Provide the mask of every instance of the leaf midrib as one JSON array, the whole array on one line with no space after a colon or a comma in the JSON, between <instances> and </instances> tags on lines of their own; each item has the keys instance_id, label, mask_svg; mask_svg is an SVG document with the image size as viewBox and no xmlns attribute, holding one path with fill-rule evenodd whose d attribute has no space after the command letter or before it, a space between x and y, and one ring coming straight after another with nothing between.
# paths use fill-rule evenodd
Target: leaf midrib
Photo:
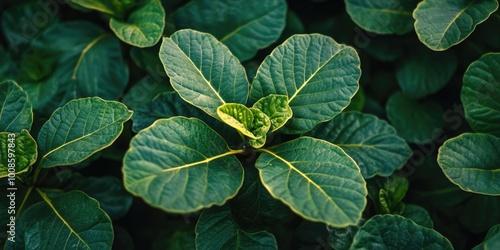
<instances>
[{"instance_id":1,"label":"leaf midrib","mask_svg":"<svg viewBox=\"0 0 500 250\"><path fill-rule=\"evenodd\" d=\"M438 44L438 46L440 46L441 48L443 40L447 34L449 29L462 14L476 2L477 2L477 0L473 0L458 13L455 16L445 29L441 38Z\"/></svg>"},{"instance_id":2,"label":"leaf midrib","mask_svg":"<svg viewBox=\"0 0 500 250\"><path fill-rule=\"evenodd\" d=\"M227 152L214 156L206 158L203 160L182 165L162 170L162 172L166 173L167 172L180 170L186 168L187 168L201 164L208 163L217 159L236 154L240 153L244 153L244 150L242 149L238 149L240 150L230 150Z\"/></svg>"},{"instance_id":3,"label":"leaf midrib","mask_svg":"<svg viewBox=\"0 0 500 250\"><path fill-rule=\"evenodd\" d=\"M101 35L91 41L81 52L74 70L73 69L73 73L71 77L72 80L77 80L77 74L81 63L89 50L94 46L101 40L109 34L101 34Z\"/></svg>"}]
</instances>

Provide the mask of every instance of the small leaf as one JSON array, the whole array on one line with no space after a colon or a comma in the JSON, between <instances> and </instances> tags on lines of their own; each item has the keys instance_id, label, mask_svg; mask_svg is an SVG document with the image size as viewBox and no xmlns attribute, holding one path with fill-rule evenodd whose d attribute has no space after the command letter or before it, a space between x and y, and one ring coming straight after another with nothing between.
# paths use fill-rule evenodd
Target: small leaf
<instances>
[{"instance_id":1,"label":"small leaf","mask_svg":"<svg viewBox=\"0 0 500 250\"><path fill-rule=\"evenodd\" d=\"M360 0L346 0L346 10L354 22L362 28L368 31L379 34L397 34L401 35L410 32L413 28L413 24L412 11L416 5L413 1L397 0L376 1Z\"/></svg>"},{"instance_id":2,"label":"small leaf","mask_svg":"<svg viewBox=\"0 0 500 250\"><path fill-rule=\"evenodd\" d=\"M500 248L500 224L498 224L489 229L489 230L482 243L473 248L472 250L479 250L496 249Z\"/></svg>"},{"instance_id":3,"label":"small leaf","mask_svg":"<svg viewBox=\"0 0 500 250\"><path fill-rule=\"evenodd\" d=\"M35 141L31 136L27 130L23 129L20 133L0 132L0 152L3 152L0 155L0 178L7 177L9 174L9 163L13 164L15 168L15 174L26 172L30 166L31 166L36 162L37 156L37 145ZM15 159L15 162L9 162L9 159Z\"/></svg>"},{"instance_id":4,"label":"small leaf","mask_svg":"<svg viewBox=\"0 0 500 250\"><path fill-rule=\"evenodd\" d=\"M293 116L284 127L284 132L297 134L309 131L317 124L331 119L347 107L351 99L358 89L358 81L360 77L360 63L357 53L353 48L339 44L329 37L317 34L311 35L294 35L273 51L262 63L253 82L250 95L252 102L256 102L263 97L273 94L288 95L288 104L293 112Z\"/></svg>"},{"instance_id":5,"label":"small leaf","mask_svg":"<svg viewBox=\"0 0 500 250\"><path fill-rule=\"evenodd\" d=\"M259 249L271 250L278 249L274 236L266 231L247 232L239 228L237 224L233 221L230 207L226 205L221 207L214 207L203 211L198 220L196 227L196 249L202 250L221 249Z\"/></svg>"},{"instance_id":6,"label":"small leaf","mask_svg":"<svg viewBox=\"0 0 500 250\"><path fill-rule=\"evenodd\" d=\"M160 40L165 24L165 13L160 0L143 0L136 9L134 9L125 22L119 19L111 18L109 24L111 29L117 36L120 40L133 46L142 48L146 47L150 47L156 44Z\"/></svg>"},{"instance_id":7,"label":"small leaf","mask_svg":"<svg viewBox=\"0 0 500 250\"><path fill-rule=\"evenodd\" d=\"M354 159L360 168L364 178L370 178L376 175L387 176L391 175L394 171L402 167L410 157L412 155L412 151L402 138L398 137L395 129L386 122L372 115L364 114L357 112L343 112L330 121L319 125L306 134L313 137L326 140L340 147L350 156Z\"/></svg>"},{"instance_id":8,"label":"small leaf","mask_svg":"<svg viewBox=\"0 0 500 250\"><path fill-rule=\"evenodd\" d=\"M472 63L464 74L461 98L464 108L466 120L475 131L489 133L500 137L500 90L500 70L500 53L489 53L484 55L478 60Z\"/></svg>"},{"instance_id":9,"label":"small leaf","mask_svg":"<svg viewBox=\"0 0 500 250\"><path fill-rule=\"evenodd\" d=\"M252 130L252 134L256 135L257 137L256 139L250 138L248 142L252 147L257 148L264 146L267 139L267 133L271 127L271 123L269 117L259 109L255 108L250 108L250 109L253 114L254 118Z\"/></svg>"},{"instance_id":10,"label":"small leaf","mask_svg":"<svg viewBox=\"0 0 500 250\"><path fill-rule=\"evenodd\" d=\"M361 214L366 204L366 198L367 192L364 181L357 165L341 148L325 141L306 137L302 137L269 149L261 149L262 155L257 159L256 166L260 172L260 176L263 184L272 196L284 202L294 211L309 220L321 222L337 227L341 227L356 224L361 218Z\"/></svg>"},{"instance_id":11,"label":"small leaf","mask_svg":"<svg viewBox=\"0 0 500 250\"><path fill-rule=\"evenodd\" d=\"M405 205L405 209L401 215L413 221L418 225L432 229L433 227L433 222L428 211L423 208L423 207L416 205L410 205Z\"/></svg>"},{"instance_id":12,"label":"small leaf","mask_svg":"<svg viewBox=\"0 0 500 250\"><path fill-rule=\"evenodd\" d=\"M42 126L37 139L42 157L40 161L39 167L44 168L49 168L57 166L76 164L86 159L96 152L111 145L116 140L123 130L123 123L130 119L132 112L128 110L126 106L118 102L112 101L106 101L97 97L92 97L74 100L68 103L54 112L47 122Z\"/></svg>"},{"instance_id":13,"label":"small leaf","mask_svg":"<svg viewBox=\"0 0 500 250\"><path fill-rule=\"evenodd\" d=\"M141 131L132 139L130 147L125 155L123 171L125 188L130 192L143 198L148 204L162 209L167 212L182 213L194 212L213 205L222 205L230 198L234 197L243 182L243 169L241 164L234 155L244 150L231 150L219 135L200 120L195 118L174 117L167 119L159 119L151 126Z\"/></svg>"},{"instance_id":14,"label":"small leaf","mask_svg":"<svg viewBox=\"0 0 500 250\"><path fill-rule=\"evenodd\" d=\"M275 131L282 127L291 118L293 114L292 110L288 104L288 97L284 95L275 95L273 94L262 98L253 105L253 108L257 108L266 114L270 118L271 126L271 132Z\"/></svg>"},{"instance_id":15,"label":"small leaf","mask_svg":"<svg viewBox=\"0 0 500 250\"><path fill-rule=\"evenodd\" d=\"M220 0L216 1L208 0L193 0L174 13L174 20L176 25L179 29L190 28L212 34L229 48L234 55L241 61L247 60L253 57L257 51L270 45L278 39L285 25L287 5L285 0L250 1L240 0Z\"/></svg>"},{"instance_id":16,"label":"small leaf","mask_svg":"<svg viewBox=\"0 0 500 250\"><path fill-rule=\"evenodd\" d=\"M446 141L439 150L438 159L438 163L449 180L465 191L489 195L500 195L500 138L487 134L480 134L464 133L459 136Z\"/></svg>"},{"instance_id":17,"label":"small leaf","mask_svg":"<svg viewBox=\"0 0 500 250\"><path fill-rule=\"evenodd\" d=\"M415 20L415 30L418 36L419 40L432 50L439 51L445 50L461 42L469 36L474 30L477 25L485 21L491 14L497 10L498 6L498 1L494 0L457 0L453 1L431 0L424 0L418 4L412 15Z\"/></svg>"},{"instance_id":18,"label":"small leaf","mask_svg":"<svg viewBox=\"0 0 500 250\"><path fill-rule=\"evenodd\" d=\"M254 118L253 112L248 108L242 104L232 103L227 103L217 108L217 113L219 117L223 122L236 129L243 134L253 139L256 139L262 137L252 133Z\"/></svg>"},{"instance_id":19,"label":"small leaf","mask_svg":"<svg viewBox=\"0 0 500 250\"><path fill-rule=\"evenodd\" d=\"M189 103L201 109L214 118L219 119L216 111L219 106L228 103L236 103L245 104L248 96L248 91L249 85L246 76L245 70L236 57L233 56L226 46L219 42L212 35L192 30L181 30L176 32L169 38L164 38L159 55L168 76L174 89L178 92L181 97Z\"/></svg>"},{"instance_id":20,"label":"small leaf","mask_svg":"<svg viewBox=\"0 0 500 250\"><path fill-rule=\"evenodd\" d=\"M30 130L33 120L32 106L28 99L27 95L19 85L15 81L7 80L0 83L0 103L2 104L0 108L0 132L10 132L19 133L22 129Z\"/></svg>"},{"instance_id":21,"label":"small leaf","mask_svg":"<svg viewBox=\"0 0 500 250\"><path fill-rule=\"evenodd\" d=\"M435 230L420 226L410 220L398 215L376 215L367 221L359 230L354 238L353 243L350 249L373 249L376 245L376 249L453 249L451 243L444 237Z\"/></svg>"}]
</instances>

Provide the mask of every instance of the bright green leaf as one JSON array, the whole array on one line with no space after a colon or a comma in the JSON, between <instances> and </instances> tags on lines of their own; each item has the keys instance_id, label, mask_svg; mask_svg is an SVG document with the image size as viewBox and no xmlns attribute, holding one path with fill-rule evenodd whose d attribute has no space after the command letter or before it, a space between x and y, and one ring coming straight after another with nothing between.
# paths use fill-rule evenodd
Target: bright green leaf
<instances>
[{"instance_id":1,"label":"bright green leaf","mask_svg":"<svg viewBox=\"0 0 500 250\"><path fill-rule=\"evenodd\" d=\"M1 105L0 110L0 132L10 132L19 133L22 129L30 130L33 120L32 106L27 95L19 85L15 81L7 80L0 83L0 101Z\"/></svg>"},{"instance_id":2,"label":"bright green leaf","mask_svg":"<svg viewBox=\"0 0 500 250\"><path fill-rule=\"evenodd\" d=\"M20 133L0 132L0 152L2 152L0 155L0 178L7 177L9 173L9 159L15 159L15 161L10 163L14 165L14 173L18 174L19 173L28 171L28 167L32 166L36 162L37 156L37 145L35 141L31 136L27 130L23 129Z\"/></svg>"},{"instance_id":3,"label":"bright green leaf","mask_svg":"<svg viewBox=\"0 0 500 250\"><path fill-rule=\"evenodd\" d=\"M417 3L413 1L401 0L369 1L370 0L346 0L346 10L354 22L362 28L368 31L379 34L404 34L410 32L413 28L413 23L412 12Z\"/></svg>"},{"instance_id":4,"label":"bright green leaf","mask_svg":"<svg viewBox=\"0 0 500 250\"><path fill-rule=\"evenodd\" d=\"M475 250L481 250L496 249L500 248L500 224L496 225L491 228L490 229L485 237L483 242L477 246L472 249Z\"/></svg>"},{"instance_id":5,"label":"bright green leaf","mask_svg":"<svg viewBox=\"0 0 500 250\"><path fill-rule=\"evenodd\" d=\"M433 222L431 217L427 210L424 208L420 206L416 205L410 205L405 205L405 209L401 215L407 218L412 220L417 224L421 226L433 229Z\"/></svg>"},{"instance_id":6,"label":"bright green leaf","mask_svg":"<svg viewBox=\"0 0 500 250\"><path fill-rule=\"evenodd\" d=\"M415 30L418 36L419 40L432 50L441 51L445 50L461 42L469 36L474 30L477 25L485 21L498 7L498 0L456 0L452 1L434 0L425 0L419 3L412 15L415 20Z\"/></svg>"},{"instance_id":7,"label":"bright green leaf","mask_svg":"<svg viewBox=\"0 0 500 250\"><path fill-rule=\"evenodd\" d=\"M459 136L446 141L439 150L438 163L449 180L465 191L489 195L500 195L500 138L487 134L480 134L464 133Z\"/></svg>"},{"instance_id":8,"label":"bright green leaf","mask_svg":"<svg viewBox=\"0 0 500 250\"><path fill-rule=\"evenodd\" d=\"M249 85L246 76L245 70L236 57L233 56L226 46L216 40L212 35L191 30L181 30L176 32L169 38L164 38L159 55L168 76L174 89L178 92L181 97L189 103L201 109L213 117L218 119L217 108L226 103L236 103L245 104L248 96L248 91Z\"/></svg>"},{"instance_id":9,"label":"bright green leaf","mask_svg":"<svg viewBox=\"0 0 500 250\"><path fill-rule=\"evenodd\" d=\"M262 98L253 105L253 108L257 108L267 115L270 119L271 124L271 128L270 132L274 132L280 128L291 118L293 114L292 110L288 104L288 97L284 95L275 95L273 94Z\"/></svg>"},{"instance_id":10,"label":"bright green leaf","mask_svg":"<svg viewBox=\"0 0 500 250\"><path fill-rule=\"evenodd\" d=\"M276 241L273 235L265 231L247 232L239 228L237 224L233 220L230 206L214 207L203 211L198 220L196 227L196 249L200 250L223 249L249 249L262 250L260 249L271 250L278 249Z\"/></svg>"},{"instance_id":11,"label":"bright green leaf","mask_svg":"<svg viewBox=\"0 0 500 250\"><path fill-rule=\"evenodd\" d=\"M364 178L370 178L376 175L387 176L391 175L394 171L402 167L410 157L412 155L412 151L403 139L398 136L395 129L386 122L372 115L364 114L357 112L344 112L328 122L321 124L306 134L313 137L326 140L339 146L350 156L354 159L360 168Z\"/></svg>"},{"instance_id":12,"label":"bright green leaf","mask_svg":"<svg viewBox=\"0 0 500 250\"><path fill-rule=\"evenodd\" d=\"M110 29L116 34L118 38L124 42L137 47L150 47L158 43L162 35L165 24L165 13L160 0L143 0L136 9L134 9L125 22L114 18L110 19Z\"/></svg>"},{"instance_id":13,"label":"bright green leaf","mask_svg":"<svg viewBox=\"0 0 500 250\"><path fill-rule=\"evenodd\" d=\"M352 249L410 249L453 249L451 243L444 237L435 230L420 226L410 220L398 215L376 215L370 219L360 228L353 241Z\"/></svg>"},{"instance_id":14,"label":"bright green leaf","mask_svg":"<svg viewBox=\"0 0 500 250\"><path fill-rule=\"evenodd\" d=\"M500 91L498 91L500 88L500 53L488 53L470 65L463 77L463 85L461 95L461 99L464 107L466 119L472 128L477 132L486 132L500 137Z\"/></svg>"},{"instance_id":15,"label":"bright green leaf","mask_svg":"<svg viewBox=\"0 0 500 250\"><path fill-rule=\"evenodd\" d=\"M96 152L111 145L116 140L123 130L123 123L127 121L132 116L132 112L128 110L126 106L118 102L112 101L106 101L97 97L93 97L74 100L68 103L54 112L47 122L42 126L37 139L42 157L40 161L39 167L44 168L49 168L57 166L76 164L86 159Z\"/></svg>"},{"instance_id":16,"label":"bright green leaf","mask_svg":"<svg viewBox=\"0 0 500 250\"><path fill-rule=\"evenodd\" d=\"M174 20L176 25L179 29L188 28L210 33L227 46L231 51L239 60L244 61L253 57L257 51L270 45L278 39L285 25L287 5L285 0L250 1L240 0L221 0L217 1L207 0L193 0L174 13Z\"/></svg>"},{"instance_id":17,"label":"bright green leaf","mask_svg":"<svg viewBox=\"0 0 500 250\"><path fill-rule=\"evenodd\" d=\"M339 44L329 37L317 34L311 35L295 35L276 48L263 62L254 78L250 95L252 102L256 102L263 97L273 94L288 95L288 103L293 112L293 116L284 127L284 132L299 134L310 130L317 124L331 119L345 109L358 89L358 81L360 77L360 62L356 51L351 47Z\"/></svg>"},{"instance_id":18,"label":"bright green leaf","mask_svg":"<svg viewBox=\"0 0 500 250\"><path fill-rule=\"evenodd\" d=\"M257 159L256 166L260 172L262 182L272 196L284 202L294 211L307 219L325 223L332 226L341 227L356 224L361 218L361 214L365 207L367 191L365 186L365 182L356 163L339 147L325 141L307 137L302 137L269 149L261 149L262 155Z\"/></svg>"},{"instance_id":19,"label":"bright green leaf","mask_svg":"<svg viewBox=\"0 0 500 250\"><path fill-rule=\"evenodd\" d=\"M223 138L201 121L195 118L174 117L167 119L159 119L151 126L141 131L132 139L130 147L125 155L123 168L124 182L126 189L133 194L140 196L149 204L169 212L183 213L192 212L214 205L222 205L230 198L234 197L243 182L243 168L234 154L242 153L243 150L230 150Z\"/></svg>"},{"instance_id":20,"label":"bright green leaf","mask_svg":"<svg viewBox=\"0 0 500 250\"><path fill-rule=\"evenodd\" d=\"M271 126L271 122L269 117L263 112L259 109L255 108L250 108L250 110L253 114L254 119L253 122L252 131L251 129L252 134L256 135L257 139L250 138L248 142L251 146L255 148L259 148L265 145L267 138L267 133L269 130Z\"/></svg>"},{"instance_id":21,"label":"bright green leaf","mask_svg":"<svg viewBox=\"0 0 500 250\"><path fill-rule=\"evenodd\" d=\"M256 135L252 133L254 118L253 112L243 104L231 103L227 103L217 108L217 113L220 119L225 123L234 128L246 136L255 139L261 137L261 135Z\"/></svg>"},{"instance_id":22,"label":"bright green leaf","mask_svg":"<svg viewBox=\"0 0 500 250\"><path fill-rule=\"evenodd\" d=\"M73 3L75 3L85 8L93 10L97 10L97 11L112 15L116 17L122 17L129 8L135 4L135 0L69 0Z\"/></svg>"}]
</instances>

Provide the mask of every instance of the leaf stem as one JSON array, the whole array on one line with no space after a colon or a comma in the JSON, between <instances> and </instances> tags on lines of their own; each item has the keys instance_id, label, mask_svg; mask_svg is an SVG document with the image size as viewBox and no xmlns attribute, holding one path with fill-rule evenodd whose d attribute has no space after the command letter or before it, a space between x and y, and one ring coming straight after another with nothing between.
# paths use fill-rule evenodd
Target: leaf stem
<instances>
[{"instance_id":1,"label":"leaf stem","mask_svg":"<svg viewBox=\"0 0 500 250\"><path fill-rule=\"evenodd\" d=\"M33 189L33 186L30 186L27 191L27 192L22 201L17 212L16 213L16 214L20 214L27 200Z\"/></svg>"}]
</instances>

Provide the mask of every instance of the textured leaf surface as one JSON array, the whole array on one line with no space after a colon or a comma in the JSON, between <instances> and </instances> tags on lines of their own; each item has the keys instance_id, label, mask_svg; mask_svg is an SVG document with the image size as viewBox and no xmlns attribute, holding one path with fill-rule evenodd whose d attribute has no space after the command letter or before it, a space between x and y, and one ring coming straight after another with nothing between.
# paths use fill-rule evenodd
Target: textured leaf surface
<instances>
[{"instance_id":1,"label":"textured leaf surface","mask_svg":"<svg viewBox=\"0 0 500 250\"><path fill-rule=\"evenodd\" d=\"M323 222L329 225L341 227L355 224L360 220L362 212L366 204L366 198L367 192L364 181L357 165L341 148L325 141L306 137L302 137L269 149L261 149L262 155L257 159L256 166L259 170L262 182L272 196L282 201L297 213L310 220Z\"/></svg>"},{"instance_id":2,"label":"textured leaf surface","mask_svg":"<svg viewBox=\"0 0 500 250\"><path fill-rule=\"evenodd\" d=\"M0 110L0 132L10 132L19 133L23 129L30 130L33 120L32 106L27 95L19 85L15 81L7 80L0 83L0 101L1 105Z\"/></svg>"},{"instance_id":3,"label":"textured leaf surface","mask_svg":"<svg viewBox=\"0 0 500 250\"><path fill-rule=\"evenodd\" d=\"M241 133L248 137L252 139L258 139L265 136L270 127L270 120L263 112L258 109L252 109L248 108L242 104L228 103L221 106L217 109L217 113L219 117L223 122L236 129Z\"/></svg>"},{"instance_id":4,"label":"textured leaf surface","mask_svg":"<svg viewBox=\"0 0 500 250\"><path fill-rule=\"evenodd\" d=\"M111 249L113 238L113 229L111 220L104 211L99 208L99 203L94 199L79 191L74 191L67 193L63 193L51 199L42 193L45 200L29 207L22 215L19 220L19 226L22 231L22 238L18 236L26 249Z\"/></svg>"},{"instance_id":5,"label":"textured leaf surface","mask_svg":"<svg viewBox=\"0 0 500 250\"><path fill-rule=\"evenodd\" d=\"M37 145L35 141L31 136L27 130L23 129L20 133L0 132L0 152L2 152L0 155L0 179L9 175L8 169L9 159L15 159L15 162L11 162L15 167L15 174L27 171L29 167L35 163L37 158ZM13 134L16 136L9 136L9 134ZM10 152L12 155L8 156Z\"/></svg>"},{"instance_id":6,"label":"textured leaf surface","mask_svg":"<svg viewBox=\"0 0 500 250\"><path fill-rule=\"evenodd\" d=\"M239 62L237 58L233 56L226 46L216 40L212 35L192 30L181 30L176 32L169 38L164 38L160 51L160 58L170 79L172 85L182 98L191 104L201 109L213 117L218 119L217 108L226 103L236 103L245 104L247 99L249 86L245 71L243 67Z\"/></svg>"},{"instance_id":7,"label":"textured leaf surface","mask_svg":"<svg viewBox=\"0 0 500 250\"><path fill-rule=\"evenodd\" d=\"M37 139L42 157L40 161L39 167L44 168L48 168L58 166L75 164L86 159L96 152L111 145L116 140L123 130L123 123L127 121L132 116L132 112L128 110L126 106L118 102L112 101L106 101L97 97L90 97L72 101L55 111L46 123L42 126Z\"/></svg>"},{"instance_id":8,"label":"textured leaf surface","mask_svg":"<svg viewBox=\"0 0 500 250\"><path fill-rule=\"evenodd\" d=\"M464 106L466 119L472 128L477 132L486 132L500 137L500 69L500 53L490 53L483 56L478 60L471 64L464 75L463 80L463 85L461 95L461 99Z\"/></svg>"},{"instance_id":9,"label":"textured leaf surface","mask_svg":"<svg viewBox=\"0 0 500 250\"><path fill-rule=\"evenodd\" d=\"M223 138L201 121L195 118L174 117L173 118L157 120L153 125L141 131L132 139L130 147L125 155L123 171L125 188L130 192L141 197L149 204L169 212L193 212L214 205L223 205L227 199L235 196L243 181L243 168L237 158L233 155L243 151L229 149Z\"/></svg>"},{"instance_id":10,"label":"textured leaf surface","mask_svg":"<svg viewBox=\"0 0 500 250\"><path fill-rule=\"evenodd\" d=\"M412 12L417 3L412 1L398 0L375 1L363 0L346 0L346 10L354 22L362 28L368 31L380 34L404 34L410 32L413 28L413 23Z\"/></svg>"},{"instance_id":11,"label":"textured leaf surface","mask_svg":"<svg viewBox=\"0 0 500 250\"><path fill-rule=\"evenodd\" d=\"M273 235L265 231L247 232L239 228L232 218L231 208L227 205L222 207L214 207L203 211L198 220L196 227L196 249L202 250L221 249L253 249L257 250L264 249L269 250L278 249L276 241Z\"/></svg>"},{"instance_id":12,"label":"textured leaf surface","mask_svg":"<svg viewBox=\"0 0 500 250\"><path fill-rule=\"evenodd\" d=\"M178 10L174 15L174 19L176 26L180 29L185 28L189 28L213 34L220 41L226 45L239 60L244 61L253 57L259 49L267 47L278 39L285 25L286 14L287 6L284 0L249 1L241 0L221 0L217 1L207 0L195 0L190 2Z\"/></svg>"},{"instance_id":13,"label":"textured leaf surface","mask_svg":"<svg viewBox=\"0 0 500 250\"><path fill-rule=\"evenodd\" d=\"M271 131L269 132L274 132L280 128L291 118L293 114L292 110L288 104L288 97L284 95L275 95L273 94L262 98L253 105L253 107L258 109L265 113L270 119L271 125Z\"/></svg>"},{"instance_id":14,"label":"textured leaf surface","mask_svg":"<svg viewBox=\"0 0 500 250\"><path fill-rule=\"evenodd\" d=\"M70 2L75 3L83 7L88 9L95 10L108 14L119 17L123 16L125 11L132 6L136 2L133 0L70 0Z\"/></svg>"},{"instance_id":15,"label":"textured leaf surface","mask_svg":"<svg viewBox=\"0 0 500 250\"><path fill-rule=\"evenodd\" d=\"M411 156L412 151L403 139L398 136L395 129L386 122L372 115L364 114L357 112L344 112L328 122L321 124L306 134L313 137L326 140L340 147L350 156L355 160L359 167L364 178L370 178L376 175L387 176L391 175L394 171L402 167Z\"/></svg>"},{"instance_id":16,"label":"textured leaf surface","mask_svg":"<svg viewBox=\"0 0 500 250\"><path fill-rule=\"evenodd\" d=\"M487 134L479 134L466 133L446 141L439 150L438 162L443 171L450 181L457 185L462 189L466 191L490 195L500 195L500 138Z\"/></svg>"},{"instance_id":17,"label":"textured leaf surface","mask_svg":"<svg viewBox=\"0 0 500 250\"><path fill-rule=\"evenodd\" d=\"M485 21L498 7L498 1L494 0L457 0L453 1L433 0L425 0L419 3L412 15L415 20L415 30L421 42L431 49L438 51L445 50L461 42L469 36L474 30L477 25Z\"/></svg>"},{"instance_id":18,"label":"textured leaf surface","mask_svg":"<svg viewBox=\"0 0 500 250\"><path fill-rule=\"evenodd\" d=\"M453 249L452 244L435 230L420 226L410 220L398 215L376 215L366 222L360 229L354 238L353 243L350 249L430 249Z\"/></svg>"},{"instance_id":19,"label":"textured leaf surface","mask_svg":"<svg viewBox=\"0 0 500 250\"><path fill-rule=\"evenodd\" d=\"M440 105L434 102L429 101L419 102L413 100L401 92L397 92L388 99L386 106L386 110L388 118L392 125L397 130L398 134L408 142L417 143L427 143L432 141L442 129L444 125L443 115L443 111Z\"/></svg>"},{"instance_id":20,"label":"textured leaf surface","mask_svg":"<svg viewBox=\"0 0 500 250\"><path fill-rule=\"evenodd\" d=\"M250 95L251 101L255 103L260 99L272 94L288 95L288 103L293 112L293 116L284 127L284 133L302 133L312 129L318 123L329 120L346 108L358 89L358 81L360 77L360 63L357 53L353 48L339 44L329 37L317 34L311 35L295 35L276 48L263 62L254 78Z\"/></svg>"},{"instance_id":21,"label":"textured leaf surface","mask_svg":"<svg viewBox=\"0 0 500 250\"><path fill-rule=\"evenodd\" d=\"M145 0L129 15L126 21L119 20L114 18L110 19L110 29L116 34L118 38L124 42L137 47L150 47L156 44L160 40L165 24L165 12L160 1L161 0Z\"/></svg>"}]
</instances>

